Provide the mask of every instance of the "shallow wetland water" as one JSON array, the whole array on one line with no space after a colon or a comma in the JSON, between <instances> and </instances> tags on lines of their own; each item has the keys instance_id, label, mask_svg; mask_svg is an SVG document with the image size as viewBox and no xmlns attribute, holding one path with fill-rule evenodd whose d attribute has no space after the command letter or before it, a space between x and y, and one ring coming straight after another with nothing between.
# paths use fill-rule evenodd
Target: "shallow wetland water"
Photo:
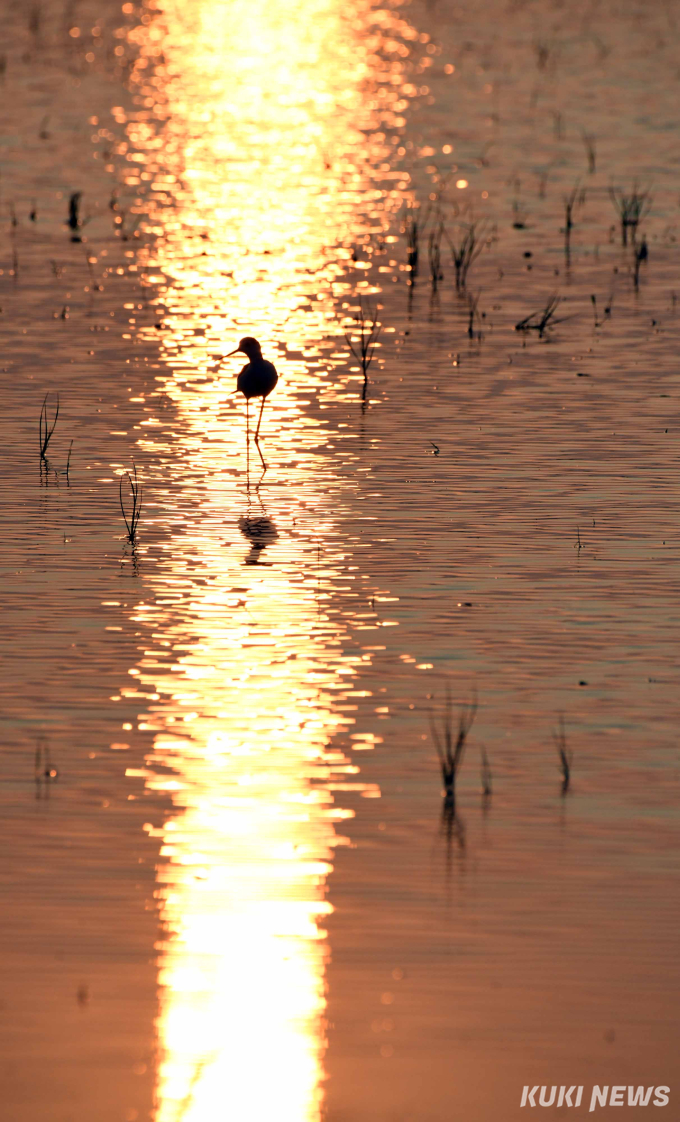
<instances>
[{"instance_id":1,"label":"shallow wetland water","mask_svg":"<svg viewBox=\"0 0 680 1122\"><path fill-rule=\"evenodd\" d=\"M430 1122L520 1120L524 1084L672 1085L677 1040L678 556L678 82L679 19L667 3L437 2L167 0L137 4L44 2L3 6L0 129L0 370L2 374L2 639L0 1088L10 1122ZM263 413L264 476L234 386L241 355L220 361L244 335L257 335L281 378ZM447 692L455 705L479 702L457 784L455 813L446 814L430 721L444 714ZM624 248L612 193L650 192L635 243ZM136 465L143 507L136 546L126 541L118 483ZM382 325L366 384L348 345L362 312ZM483 248L458 294L447 236L457 244L473 224ZM38 420L44 396L60 411L45 466L39 462ZM514 328L556 294L561 300L545 334ZM564 793L554 738L562 715L573 767ZM408 230L420 223L418 276L408 269ZM429 266L441 222L441 278L433 288ZM575 191L570 253L565 253L565 200ZM492 796L481 796L482 748L491 762ZM72 192L80 191L77 229L65 227ZM634 257L644 238L649 251L634 285Z\"/></svg>"}]
</instances>

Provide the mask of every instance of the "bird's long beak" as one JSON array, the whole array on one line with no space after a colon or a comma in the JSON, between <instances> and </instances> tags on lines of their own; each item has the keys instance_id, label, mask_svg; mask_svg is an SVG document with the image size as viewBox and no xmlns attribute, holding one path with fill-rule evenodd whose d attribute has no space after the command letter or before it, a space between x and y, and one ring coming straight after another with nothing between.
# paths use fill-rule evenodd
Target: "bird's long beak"
<instances>
[{"instance_id":1,"label":"bird's long beak","mask_svg":"<svg viewBox=\"0 0 680 1122\"><path fill-rule=\"evenodd\" d=\"M237 353L242 353L240 348L236 348L236 349L224 356L225 358L233 355Z\"/></svg>"}]
</instances>

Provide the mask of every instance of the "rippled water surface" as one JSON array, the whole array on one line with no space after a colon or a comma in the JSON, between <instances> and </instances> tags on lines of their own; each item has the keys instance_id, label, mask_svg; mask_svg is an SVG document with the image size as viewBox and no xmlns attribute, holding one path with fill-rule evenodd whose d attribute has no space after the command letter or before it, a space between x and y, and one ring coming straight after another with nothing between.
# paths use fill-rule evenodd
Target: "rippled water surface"
<instances>
[{"instance_id":1,"label":"rippled water surface","mask_svg":"<svg viewBox=\"0 0 680 1122\"><path fill-rule=\"evenodd\" d=\"M374 0L149 0L143 5L46 2L3 7L0 122L3 626L2 641L0 1083L11 1122L322 1122L486 1122L519 1118L524 1084L672 1085L677 1038L678 556L678 18L667 3ZM262 415L263 468L252 436L259 411L234 392L243 356L223 357L253 334L280 375ZM452 805L444 800L431 723L441 729L450 696L454 738L460 706L478 703ZM451 252L473 228L480 251L458 293ZM129 519L133 464L143 493L137 542L127 541L118 491ZM638 192L642 222L623 239L615 201ZM45 394L49 422L60 409L45 463L40 461L38 421ZM559 296L545 332L515 328ZM365 383L359 359L363 321L376 343ZM565 791L556 744L562 720L572 775ZM482 754L491 768L491 794L482 795ZM74 191L82 192L71 229L65 225ZM571 200L573 229L565 246L565 202Z\"/></svg>"}]
</instances>

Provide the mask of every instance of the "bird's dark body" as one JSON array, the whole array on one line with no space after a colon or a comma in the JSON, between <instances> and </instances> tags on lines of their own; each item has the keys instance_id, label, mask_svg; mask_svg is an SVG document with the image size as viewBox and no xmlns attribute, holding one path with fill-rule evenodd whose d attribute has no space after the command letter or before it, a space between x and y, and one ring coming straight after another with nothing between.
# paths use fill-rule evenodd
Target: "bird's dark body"
<instances>
[{"instance_id":1,"label":"bird's dark body","mask_svg":"<svg viewBox=\"0 0 680 1122\"><path fill-rule=\"evenodd\" d=\"M272 363L259 357L245 365L237 379L237 389L249 400L256 397L266 398L274 389L278 381L278 374Z\"/></svg>"}]
</instances>

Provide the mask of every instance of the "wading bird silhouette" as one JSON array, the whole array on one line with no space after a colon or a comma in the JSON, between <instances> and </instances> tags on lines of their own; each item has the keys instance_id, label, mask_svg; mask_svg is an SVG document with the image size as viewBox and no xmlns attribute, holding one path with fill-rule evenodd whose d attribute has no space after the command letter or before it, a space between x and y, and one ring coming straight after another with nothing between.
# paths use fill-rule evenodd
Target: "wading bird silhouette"
<instances>
[{"instance_id":1,"label":"wading bird silhouette","mask_svg":"<svg viewBox=\"0 0 680 1122\"><path fill-rule=\"evenodd\" d=\"M244 366L237 379L237 389L246 397L246 420L247 450L249 446L249 402L251 398L262 397L262 402L254 439L263 467L263 474L268 468L261 451L259 436L265 400L275 387L278 381L278 374L273 364L262 357L261 346L257 339L250 337L241 338L237 348L224 357L240 353L246 354L250 361Z\"/></svg>"}]
</instances>

